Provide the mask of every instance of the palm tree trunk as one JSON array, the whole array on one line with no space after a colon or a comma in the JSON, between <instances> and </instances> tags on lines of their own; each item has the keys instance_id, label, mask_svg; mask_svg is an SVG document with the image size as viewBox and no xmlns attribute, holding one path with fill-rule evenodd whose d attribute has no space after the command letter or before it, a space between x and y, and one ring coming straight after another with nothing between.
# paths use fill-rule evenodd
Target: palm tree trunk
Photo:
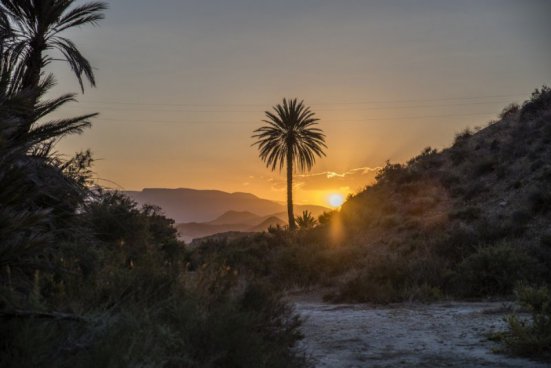
<instances>
[{"instance_id":1,"label":"palm tree trunk","mask_svg":"<svg viewBox=\"0 0 551 368\"><path fill-rule=\"evenodd\" d=\"M36 89L40 82L40 76L42 69L44 66L42 57L43 53L46 49L46 44L43 38L39 37L34 38L30 43L31 47L30 54L26 64L26 69L24 74L22 77L22 89L27 89L32 91Z\"/></svg>"},{"instance_id":2,"label":"palm tree trunk","mask_svg":"<svg viewBox=\"0 0 551 368\"><path fill-rule=\"evenodd\" d=\"M293 232L296 228L294 213L293 209L292 188L292 183L293 167L292 152L288 150L287 155L287 204L289 223L289 229Z\"/></svg>"},{"instance_id":3,"label":"palm tree trunk","mask_svg":"<svg viewBox=\"0 0 551 368\"><path fill-rule=\"evenodd\" d=\"M44 41L35 40L31 43L32 47L29 58L26 64L26 68L21 78L21 90L28 92L29 106L35 107L38 101L38 97L41 72L43 67L42 55L44 50L46 49ZM19 129L19 134L25 135L30 131L32 123L32 119L30 119L26 116L22 116L24 122Z\"/></svg>"}]
</instances>

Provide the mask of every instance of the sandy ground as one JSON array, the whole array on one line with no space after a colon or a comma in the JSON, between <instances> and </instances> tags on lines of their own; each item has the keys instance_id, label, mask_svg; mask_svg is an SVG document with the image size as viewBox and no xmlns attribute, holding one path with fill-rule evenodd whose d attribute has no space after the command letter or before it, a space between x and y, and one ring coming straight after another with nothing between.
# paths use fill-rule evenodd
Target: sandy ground
<instances>
[{"instance_id":1,"label":"sandy ground","mask_svg":"<svg viewBox=\"0 0 551 368\"><path fill-rule=\"evenodd\" d=\"M304 318L303 331L305 338L300 345L314 360L318 368L370 367L516 367L543 368L551 365L524 359L511 357L493 352L499 345L487 339L486 334L493 331L503 330L506 324L503 318L509 312L506 303L443 303L426 305L418 304L404 304L386 307L376 307L364 305L330 305L318 301L294 300L297 312Z\"/></svg>"}]
</instances>

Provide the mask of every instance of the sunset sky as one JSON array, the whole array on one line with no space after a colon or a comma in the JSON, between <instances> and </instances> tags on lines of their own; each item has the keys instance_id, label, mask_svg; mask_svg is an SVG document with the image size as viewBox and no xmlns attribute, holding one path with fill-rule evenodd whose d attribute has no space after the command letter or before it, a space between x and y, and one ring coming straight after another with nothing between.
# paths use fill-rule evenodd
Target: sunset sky
<instances>
[{"instance_id":1,"label":"sunset sky","mask_svg":"<svg viewBox=\"0 0 551 368\"><path fill-rule=\"evenodd\" d=\"M77 103L62 110L62 116L99 111L92 128L80 136L67 138L57 146L59 151L68 154L90 147L98 161L94 167L101 185L136 191L145 187L190 188L249 192L268 199L285 201L285 176L267 169L258 157L250 135L262 124L263 112L286 97L302 98L320 118L320 127L327 133L328 157L318 160L311 173L296 176L296 202L328 205L329 194L356 192L370 182L384 161L404 162L427 146L442 148L452 143L455 133L467 127L484 126L510 102L521 102L537 87L551 83L551 22L551 1L520 0L452 1L359 1L162 0L156 1L112 0L104 21L96 28L83 28L69 35L96 68L97 89L88 88ZM60 81L54 92L78 91L78 85L63 64L54 64L50 69Z\"/></svg>"}]
</instances>

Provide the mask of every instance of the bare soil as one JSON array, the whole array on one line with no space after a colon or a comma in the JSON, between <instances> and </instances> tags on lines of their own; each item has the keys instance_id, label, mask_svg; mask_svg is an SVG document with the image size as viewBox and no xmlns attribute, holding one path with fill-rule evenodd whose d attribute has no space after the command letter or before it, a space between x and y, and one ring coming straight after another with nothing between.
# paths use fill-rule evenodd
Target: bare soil
<instances>
[{"instance_id":1,"label":"bare soil","mask_svg":"<svg viewBox=\"0 0 551 368\"><path fill-rule=\"evenodd\" d=\"M359 367L493 367L499 368L516 367L541 368L551 366L547 363L512 357L495 351L500 345L487 339L488 333L504 330L506 326L505 317L512 307L512 303L494 302L463 303L459 302L428 304L403 304L381 307L353 304L332 305L306 298L293 299L297 312L304 318L303 331L305 338L300 345L314 361L316 367L346 368Z\"/></svg>"}]
</instances>

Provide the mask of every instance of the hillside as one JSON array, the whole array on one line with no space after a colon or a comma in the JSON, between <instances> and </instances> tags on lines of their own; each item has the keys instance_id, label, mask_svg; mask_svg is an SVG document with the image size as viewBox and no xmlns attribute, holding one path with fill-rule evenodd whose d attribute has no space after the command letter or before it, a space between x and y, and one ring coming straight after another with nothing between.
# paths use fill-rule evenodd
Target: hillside
<instances>
[{"instance_id":1,"label":"hillside","mask_svg":"<svg viewBox=\"0 0 551 368\"><path fill-rule=\"evenodd\" d=\"M362 259L341 286L337 299L370 300L378 298L389 301L413 297L433 297L443 292L467 296L507 295L519 281L536 283L551 279L551 93L545 86L521 106L511 105L504 109L498 120L475 132L467 130L457 136L453 145L441 152L428 148L405 164L387 164L378 175L376 183L349 199L342 207L340 218L345 230L341 241L361 250Z\"/></svg>"},{"instance_id":2,"label":"hillside","mask_svg":"<svg viewBox=\"0 0 551 368\"><path fill-rule=\"evenodd\" d=\"M342 206L342 215L354 236L370 234L371 243L380 238L377 233L388 240L389 235L400 238L400 233L429 232L460 227L469 235L491 241L511 237L537 241L549 225L549 212L551 205L551 117L549 92L534 95L532 102L526 103L522 109L517 105L508 106L500 115L500 119L477 131L466 130L456 136L454 144L441 152L428 148L404 165L389 163L379 174L377 183L354 196Z\"/></svg>"}]
</instances>

